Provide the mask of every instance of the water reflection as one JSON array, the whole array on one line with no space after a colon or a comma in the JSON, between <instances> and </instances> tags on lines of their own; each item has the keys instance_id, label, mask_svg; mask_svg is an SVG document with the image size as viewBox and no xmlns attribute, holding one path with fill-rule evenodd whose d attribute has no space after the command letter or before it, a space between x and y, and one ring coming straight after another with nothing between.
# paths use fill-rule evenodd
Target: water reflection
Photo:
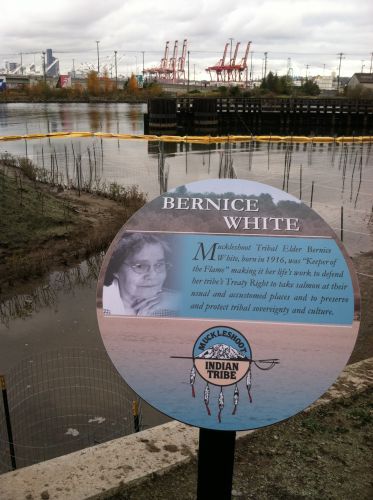
<instances>
[{"instance_id":1,"label":"water reflection","mask_svg":"<svg viewBox=\"0 0 373 500\"><path fill-rule=\"evenodd\" d=\"M164 192L168 191L168 186L169 164L165 161L166 156L164 150L164 142L160 142L158 145L158 155L157 153L158 161L158 179L160 190L160 194L164 193Z\"/></svg>"},{"instance_id":2,"label":"water reflection","mask_svg":"<svg viewBox=\"0 0 373 500\"><path fill-rule=\"evenodd\" d=\"M103 129L102 128L100 118L100 112L96 109L90 109L88 113L89 117L89 123L90 131L95 132L96 132Z\"/></svg>"},{"instance_id":3,"label":"water reflection","mask_svg":"<svg viewBox=\"0 0 373 500\"><path fill-rule=\"evenodd\" d=\"M220 152L219 165L219 172L218 174L219 178L237 178L237 176L233 165L232 148L231 144L227 143L224 146L224 150Z\"/></svg>"},{"instance_id":4,"label":"water reflection","mask_svg":"<svg viewBox=\"0 0 373 500\"><path fill-rule=\"evenodd\" d=\"M107 131L106 127L119 133L131 133L138 134L143 133L143 115L146 109L146 104L135 104L131 105L122 103L102 104L78 103L33 103L14 103L10 104L1 104L0 109L0 135L10 135L31 133L43 133L57 131L91 131L92 117L94 126L102 126L102 130ZM13 147L9 143L7 146Z\"/></svg>"},{"instance_id":5,"label":"water reflection","mask_svg":"<svg viewBox=\"0 0 373 500\"><path fill-rule=\"evenodd\" d=\"M25 319L34 313L38 312L42 309L57 305L61 292L68 293L75 293L77 287L83 287L95 285L96 284L104 253L100 253L89 258L80 264L69 269L52 273L42 285L36 287L28 294L16 295L9 299L0 303L0 323L9 327L10 321L19 318Z\"/></svg>"},{"instance_id":6,"label":"water reflection","mask_svg":"<svg viewBox=\"0 0 373 500\"><path fill-rule=\"evenodd\" d=\"M137 124L142 116L138 107L136 108L131 108L129 112L129 116L131 127L132 132L135 133L136 127L137 129Z\"/></svg>"},{"instance_id":7,"label":"water reflection","mask_svg":"<svg viewBox=\"0 0 373 500\"><path fill-rule=\"evenodd\" d=\"M15 154L26 155L38 166L41 180L64 186L74 186L80 189L95 190L114 182L126 187L136 184L150 199L179 185L209 178L241 178L266 183L295 195L310 205L341 235L341 208L344 214L344 242L351 255L373 249L370 222L372 216L373 168L372 143L281 143L264 143L252 141L236 143L212 144L148 141L126 141L98 138L70 139L66 138L54 139L48 138L40 140L6 142L0 143L0 153L7 151ZM45 132L55 130L111 130L121 133L142 133L145 106L121 104L100 105L14 104L2 106L0 110L0 134L5 135L26 132ZM13 306L17 310L24 310L24 303Z\"/></svg>"},{"instance_id":8,"label":"water reflection","mask_svg":"<svg viewBox=\"0 0 373 500\"><path fill-rule=\"evenodd\" d=\"M136 185L151 198L179 185L208 178L241 178L266 183L297 196L312 206L338 233L341 227L340 212L343 206L346 218L344 222L345 242L350 253L370 250L373 246L367 221L371 213L371 194L373 190L373 164L371 143L340 143L334 142L327 144L305 143L264 143L252 141L239 143L201 144L154 141L121 141L119 149L117 139L90 138L80 139L49 139L28 142L28 156L40 167L40 178L44 181L91 191L115 182L126 187Z\"/></svg>"}]
</instances>

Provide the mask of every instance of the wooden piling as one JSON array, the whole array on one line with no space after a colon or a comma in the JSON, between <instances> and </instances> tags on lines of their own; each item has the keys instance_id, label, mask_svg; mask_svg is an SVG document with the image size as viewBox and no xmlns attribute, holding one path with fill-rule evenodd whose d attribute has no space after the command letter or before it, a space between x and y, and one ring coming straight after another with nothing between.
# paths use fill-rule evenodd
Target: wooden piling
<instances>
[{"instance_id":1,"label":"wooden piling","mask_svg":"<svg viewBox=\"0 0 373 500\"><path fill-rule=\"evenodd\" d=\"M149 121L149 129L154 130L171 130L176 129L177 125L177 119L176 115L177 111L177 99L165 99L160 99L150 100L148 105Z\"/></svg>"}]
</instances>

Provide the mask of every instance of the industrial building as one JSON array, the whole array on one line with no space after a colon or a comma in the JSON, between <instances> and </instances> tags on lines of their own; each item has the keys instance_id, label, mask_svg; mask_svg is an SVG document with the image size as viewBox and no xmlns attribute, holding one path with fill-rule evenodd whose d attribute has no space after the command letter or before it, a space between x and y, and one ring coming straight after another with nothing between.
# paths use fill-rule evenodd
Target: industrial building
<instances>
[{"instance_id":1,"label":"industrial building","mask_svg":"<svg viewBox=\"0 0 373 500\"><path fill-rule=\"evenodd\" d=\"M46 76L51 77L55 77L59 75L59 60L53 56L52 51L52 49L46 49L46 65L45 72Z\"/></svg>"},{"instance_id":2,"label":"industrial building","mask_svg":"<svg viewBox=\"0 0 373 500\"><path fill-rule=\"evenodd\" d=\"M364 88L373 90L373 73L355 73L351 78L348 83L347 86L352 89L360 85Z\"/></svg>"}]
</instances>

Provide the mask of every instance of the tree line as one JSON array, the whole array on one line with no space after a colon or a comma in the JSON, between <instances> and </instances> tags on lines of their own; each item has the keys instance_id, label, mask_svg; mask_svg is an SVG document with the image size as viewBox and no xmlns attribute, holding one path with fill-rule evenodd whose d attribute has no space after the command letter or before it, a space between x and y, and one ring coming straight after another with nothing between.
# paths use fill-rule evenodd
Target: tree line
<instances>
[{"instance_id":1,"label":"tree line","mask_svg":"<svg viewBox=\"0 0 373 500\"><path fill-rule=\"evenodd\" d=\"M112 101L133 100L144 100L162 95L163 91L160 85L154 82L145 82L141 88L139 85L136 76L133 74L125 81L118 82L114 79L110 78L107 72L100 76L94 71L90 71L87 76L85 85L78 81L73 82L71 86L61 88L57 82L57 86L51 86L48 81L40 80L36 83L32 85L25 85L20 88L10 89L0 92L0 97L1 101L14 100L47 101L88 101L98 99L102 99Z\"/></svg>"}]
</instances>

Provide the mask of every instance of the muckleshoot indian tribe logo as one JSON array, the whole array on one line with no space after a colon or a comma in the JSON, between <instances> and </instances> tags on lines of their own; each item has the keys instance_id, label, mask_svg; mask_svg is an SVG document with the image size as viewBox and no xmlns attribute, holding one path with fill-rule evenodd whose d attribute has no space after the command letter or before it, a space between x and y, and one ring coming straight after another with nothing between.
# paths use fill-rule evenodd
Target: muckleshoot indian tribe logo
<instances>
[{"instance_id":1,"label":"muckleshoot indian tribe logo","mask_svg":"<svg viewBox=\"0 0 373 500\"><path fill-rule=\"evenodd\" d=\"M251 391L252 387L252 366L254 365L261 370L269 370L279 363L279 359L269 359L253 360L252 350L245 336L237 330L227 326L216 326L204 331L198 338L194 345L192 355L193 365L190 372L190 383L193 397L196 397L195 383L197 372L206 383L203 396L207 414L211 417L210 402L210 384L220 387L218 399L218 421L221 422L225 401L223 388L227 386L234 386L232 406L232 415L236 414L239 402L240 394L238 383L244 379L249 404L253 402Z\"/></svg>"}]
</instances>

